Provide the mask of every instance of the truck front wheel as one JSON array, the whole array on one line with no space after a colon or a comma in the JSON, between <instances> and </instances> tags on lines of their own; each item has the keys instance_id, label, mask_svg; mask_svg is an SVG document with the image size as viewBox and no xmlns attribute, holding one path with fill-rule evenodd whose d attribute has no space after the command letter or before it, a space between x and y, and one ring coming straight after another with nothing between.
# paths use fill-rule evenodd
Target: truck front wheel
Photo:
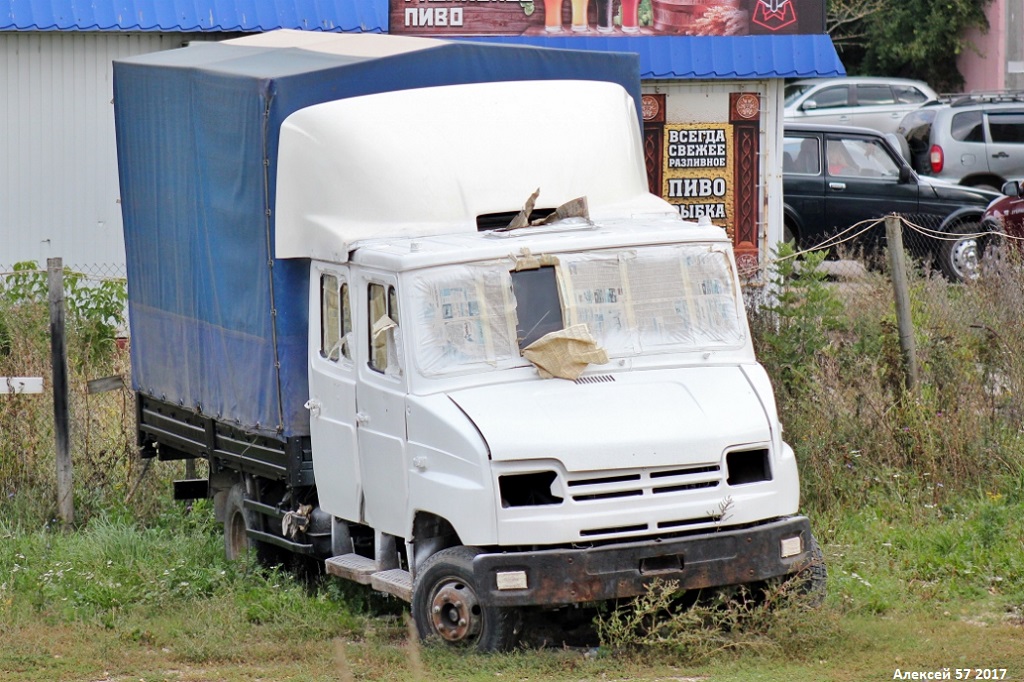
<instances>
[{"instance_id":1,"label":"truck front wheel","mask_svg":"<svg viewBox=\"0 0 1024 682\"><path fill-rule=\"evenodd\" d=\"M811 535L809 549L809 563L797 574L798 586L799 591L805 598L807 605L813 608L819 607L824 603L827 591L827 570L822 549L815 538Z\"/></svg>"},{"instance_id":2,"label":"truck front wheel","mask_svg":"<svg viewBox=\"0 0 1024 682\"><path fill-rule=\"evenodd\" d=\"M413 589L412 612L421 640L437 637L449 645L473 647L482 652L507 651L516 645L521 625L521 614L518 609L483 606L479 601L472 568L473 559L480 551L462 546L439 551L425 560L417 574Z\"/></svg>"}]
</instances>

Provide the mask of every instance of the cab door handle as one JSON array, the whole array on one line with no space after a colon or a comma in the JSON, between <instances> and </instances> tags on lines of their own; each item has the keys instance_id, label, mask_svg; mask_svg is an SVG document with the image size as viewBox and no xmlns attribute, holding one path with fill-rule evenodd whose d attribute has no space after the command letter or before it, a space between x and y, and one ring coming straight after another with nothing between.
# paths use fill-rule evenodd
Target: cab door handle
<instances>
[{"instance_id":1,"label":"cab door handle","mask_svg":"<svg viewBox=\"0 0 1024 682\"><path fill-rule=\"evenodd\" d=\"M304 405L305 409L309 410L311 417L317 417L321 414L322 405L321 401L312 397L311 399L307 400Z\"/></svg>"},{"instance_id":2,"label":"cab door handle","mask_svg":"<svg viewBox=\"0 0 1024 682\"><path fill-rule=\"evenodd\" d=\"M835 190L846 190L846 184L842 182L829 182L829 188Z\"/></svg>"}]
</instances>

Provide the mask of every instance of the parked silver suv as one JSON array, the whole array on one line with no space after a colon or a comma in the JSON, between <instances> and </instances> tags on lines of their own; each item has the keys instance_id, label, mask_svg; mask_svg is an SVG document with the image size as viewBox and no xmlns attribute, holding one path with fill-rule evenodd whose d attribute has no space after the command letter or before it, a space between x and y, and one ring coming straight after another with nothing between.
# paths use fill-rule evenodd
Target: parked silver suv
<instances>
[{"instance_id":1,"label":"parked silver suv","mask_svg":"<svg viewBox=\"0 0 1024 682\"><path fill-rule=\"evenodd\" d=\"M910 164L918 173L957 182L964 185L997 190L1011 177L1024 175L1024 92L997 92L948 97L937 103L930 103L906 115L896 132L906 138Z\"/></svg>"},{"instance_id":2,"label":"parked silver suv","mask_svg":"<svg viewBox=\"0 0 1024 682\"><path fill-rule=\"evenodd\" d=\"M785 123L842 125L866 127L885 133L895 131L904 115L938 96L926 83L914 80L872 77L847 77L841 78L799 80L785 85Z\"/></svg>"}]
</instances>

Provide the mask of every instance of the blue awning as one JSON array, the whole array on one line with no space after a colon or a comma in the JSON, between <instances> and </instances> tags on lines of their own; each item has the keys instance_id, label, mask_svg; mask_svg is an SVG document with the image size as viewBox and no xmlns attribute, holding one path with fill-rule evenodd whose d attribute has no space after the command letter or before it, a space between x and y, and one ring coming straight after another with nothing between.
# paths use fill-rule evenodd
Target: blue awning
<instances>
[{"instance_id":1,"label":"blue awning","mask_svg":"<svg viewBox=\"0 0 1024 682\"><path fill-rule=\"evenodd\" d=\"M640 56L641 79L740 79L825 77L846 76L846 71L829 36L824 34L809 35L760 35L727 37L679 36L609 37L569 36L522 36L468 37L464 40L583 50L629 52Z\"/></svg>"},{"instance_id":2,"label":"blue awning","mask_svg":"<svg viewBox=\"0 0 1024 682\"><path fill-rule=\"evenodd\" d=\"M336 32L387 32L388 22L388 0L107 0L0 0L0 31L152 31L175 32L264 32L282 28ZM846 75L844 69L828 34L807 35L761 35L726 37L682 36L472 36L462 40L608 52L627 52L639 55L642 79L743 79L829 77Z\"/></svg>"},{"instance_id":3,"label":"blue awning","mask_svg":"<svg viewBox=\"0 0 1024 682\"><path fill-rule=\"evenodd\" d=\"M385 32L387 27L388 0L75 0L0 0L0 31L151 31L174 32L262 32L282 28L339 32Z\"/></svg>"}]
</instances>

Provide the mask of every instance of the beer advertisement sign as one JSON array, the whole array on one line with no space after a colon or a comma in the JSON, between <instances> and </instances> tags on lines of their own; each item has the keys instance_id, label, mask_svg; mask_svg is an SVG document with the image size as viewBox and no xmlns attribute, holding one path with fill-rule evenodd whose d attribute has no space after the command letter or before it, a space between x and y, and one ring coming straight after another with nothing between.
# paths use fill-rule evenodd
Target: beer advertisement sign
<instances>
[{"instance_id":1,"label":"beer advertisement sign","mask_svg":"<svg viewBox=\"0 0 1024 682\"><path fill-rule=\"evenodd\" d=\"M719 225L732 224L732 217L729 208L733 202L733 191L731 179L733 175L732 125L726 124L684 124L666 124L664 131L664 167L662 195L666 200L675 205L684 219L693 220L707 218Z\"/></svg>"},{"instance_id":2,"label":"beer advertisement sign","mask_svg":"<svg viewBox=\"0 0 1024 682\"><path fill-rule=\"evenodd\" d=\"M761 216L759 164L761 97L757 92L723 90L712 99L697 120L673 121L667 110L668 99L665 93L644 93L642 97L643 129L643 148L650 191L674 205L684 219L698 221L705 219L726 229L733 241L738 264L743 273L757 273L759 260L758 233ZM679 85L674 96L686 100L687 85Z\"/></svg>"},{"instance_id":3,"label":"beer advertisement sign","mask_svg":"<svg viewBox=\"0 0 1024 682\"><path fill-rule=\"evenodd\" d=\"M825 0L389 0L389 33L412 35L501 35L620 36L655 35L734 36L758 34L819 34L825 32Z\"/></svg>"}]
</instances>

